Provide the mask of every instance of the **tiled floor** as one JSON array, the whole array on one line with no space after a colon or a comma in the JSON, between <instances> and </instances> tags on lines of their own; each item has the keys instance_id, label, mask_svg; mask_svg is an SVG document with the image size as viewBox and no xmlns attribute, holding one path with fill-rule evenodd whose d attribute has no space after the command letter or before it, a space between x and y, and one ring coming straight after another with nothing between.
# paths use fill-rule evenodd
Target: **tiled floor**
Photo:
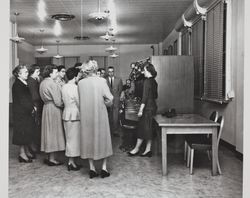
<instances>
[{"instance_id":1,"label":"tiled floor","mask_svg":"<svg viewBox=\"0 0 250 198\"><path fill-rule=\"evenodd\" d=\"M120 138L115 138L113 142L114 146L114 154L108 161L111 177L103 179L101 178L89 179L88 174L88 164L86 160L78 161L83 164L83 168L79 171L74 172L66 170L66 165L55 167L48 167L42 163L45 154L40 154L36 160L30 164L19 163L17 159L18 153L18 148L10 143L9 162L9 197L32 198L41 197L39 198L61 197L77 197L81 198L88 197L126 198L129 197L158 198L162 197L171 198L199 198L211 197L230 198L238 198L242 197L242 161L238 160L232 152L222 147L219 154L223 175L219 176L211 176L211 168L206 154L200 153L195 154L194 175L189 175L189 170L185 165L183 158L183 154L168 154L168 175L163 177L161 170L161 157L155 155L151 158L133 157L129 157L123 152L118 149L120 142ZM63 153L60 153L60 159L66 161ZM98 163L98 168L100 168L100 163Z\"/></svg>"}]
</instances>

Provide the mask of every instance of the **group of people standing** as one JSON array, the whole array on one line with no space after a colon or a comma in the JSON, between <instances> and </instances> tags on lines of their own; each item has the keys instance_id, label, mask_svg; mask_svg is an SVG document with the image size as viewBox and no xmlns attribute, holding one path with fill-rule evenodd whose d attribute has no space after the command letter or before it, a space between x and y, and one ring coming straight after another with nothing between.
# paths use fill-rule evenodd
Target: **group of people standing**
<instances>
[{"instance_id":1,"label":"group of people standing","mask_svg":"<svg viewBox=\"0 0 250 198\"><path fill-rule=\"evenodd\" d=\"M77 171L82 167L75 162L76 156L84 159L88 159L90 169L89 174L90 179L100 175L102 179L111 175L107 169L107 158L113 154L111 138L111 134L115 137L119 136L119 105L123 89L122 79L114 76L114 68L109 66L107 78L104 71L98 70L97 61L91 60L66 70L64 66L57 66L49 65L44 68L42 76L43 80L39 79L40 69L37 65L32 65L28 72L26 65L19 65L13 70L13 74L16 78L12 88L14 125L13 130L13 144L20 146L19 162L23 162L30 163L35 157L35 151L39 150L46 153L48 157L43 162L49 166L55 166L63 164L56 159L56 152L65 150L65 154L69 159L67 166L69 170ZM157 74L153 66L150 64L144 67L145 83L141 107L137 115L141 118L138 125L138 138L137 143L134 149L128 153L130 157L137 155L141 144L144 139L147 140L146 151L141 155L146 156L151 156L152 125L154 112L156 112L157 84L154 78ZM99 175L96 170L94 161L103 159L102 167ZM65 73L68 81L66 83L64 79Z\"/></svg>"}]
</instances>

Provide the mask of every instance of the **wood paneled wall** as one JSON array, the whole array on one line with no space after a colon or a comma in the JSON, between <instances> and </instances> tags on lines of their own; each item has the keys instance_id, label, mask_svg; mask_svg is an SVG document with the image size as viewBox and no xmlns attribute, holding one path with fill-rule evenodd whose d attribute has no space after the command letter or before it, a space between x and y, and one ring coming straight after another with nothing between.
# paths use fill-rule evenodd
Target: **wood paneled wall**
<instances>
[{"instance_id":1,"label":"wood paneled wall","mask_svg":"<svg viewBox=\"0 0 250 198\"><path fill-rule=\"evenodd\" d=\"M193 56L151 56L152 64L156 67L157 75L156 80L158 83L158 100L157 98L158 112L160 113L165 111L170 108L175 108L178 113L192 113L193 111L194 82L194 75Z\"/></svg>"}]
</instances>

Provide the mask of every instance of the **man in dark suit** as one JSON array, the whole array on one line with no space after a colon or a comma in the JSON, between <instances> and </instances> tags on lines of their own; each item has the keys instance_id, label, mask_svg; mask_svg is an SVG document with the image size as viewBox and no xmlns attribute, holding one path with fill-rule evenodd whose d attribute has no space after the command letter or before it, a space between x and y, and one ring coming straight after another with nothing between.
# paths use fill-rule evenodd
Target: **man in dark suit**
<instances>
[{"instance_id":1,"label":"man in dark suit","mask_svg":"<svg viewBox=\"0 0 250 198\"><path fill-rule=\"evenodd\" d=\"M121 78L114 76L114 67L110 66L109 68L108 66L108 75L106 79L111 92L114 97L113 102L113 106L108 109L109 119L110 124L111 132L113 135L113 136L118 137L119 135L119 115L120 97L122 92L123 84Z\"/></svg>"}]
</instances>

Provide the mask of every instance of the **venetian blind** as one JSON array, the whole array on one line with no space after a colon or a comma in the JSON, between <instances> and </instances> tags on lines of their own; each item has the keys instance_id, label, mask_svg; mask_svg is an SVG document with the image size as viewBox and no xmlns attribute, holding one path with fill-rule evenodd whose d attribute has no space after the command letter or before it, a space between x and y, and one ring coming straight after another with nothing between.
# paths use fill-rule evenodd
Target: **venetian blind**
<instances>
[{"instance_id":1,"label":"venetian blind","mask_svg":"<svg viewBox=\"0 0 250 198\"><path fill-rule=\"evenodd\" d=\"M168 55L173 55L173 46L171 44L168 48Z\"/></svg>"},{"instance_id":2,"label":"venetian blind","mask_svg":"<svg viewBox=\"0 0 250 198\"><path fill-rule=\"evenodd\" d=\"M223 33L224 27L224 2L219 2L216 6L211 9L207 14L207 21L206 44L206 55L205 68L204 73L205 71L204 88L204 98L207 99L222 102L225 96L224 92L225 86L225 78L224 59L224 55L223 51L224 47L224 31Z\"/></svg>"},{"instance_id":3,"label":"venetian blind","mask_svg":"<svg viewBox=\"0 0 250 198\"><path fill-rule=\"evenodd\" d=\"M200 98L203 96L203 92L204 74L204 21L200 19L192 26L192 37L191 35L192 43L192 55L194 58L194 96Z\"/></svg>"},{"instance_id":4,"label":"venetian blind","mask_svg":"<svg viewBox=\"0 0 250 198\"><path fill-rule=\"evenodd\" d=\"M177 55L177 41L176 39L173 45L173 55Z\"/></svg>"},{"instance_id":5,"label":"venetian blind","mask_svg":"<svg viewBox=\"0 0 250 198\"><path fill-rule=\"evenodd\" d=\"M181 51L182 55L189 55L189 33L187 29L185 29L182 33L182 35L181 44L182 42L181 47Z\"/></svg>"}]
</instances>

